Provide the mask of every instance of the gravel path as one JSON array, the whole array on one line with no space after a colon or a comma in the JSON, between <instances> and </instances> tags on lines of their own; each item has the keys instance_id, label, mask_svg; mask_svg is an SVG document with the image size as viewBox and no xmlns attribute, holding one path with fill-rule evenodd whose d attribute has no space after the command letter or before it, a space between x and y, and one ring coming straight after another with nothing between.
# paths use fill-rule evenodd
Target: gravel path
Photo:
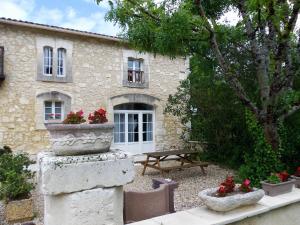
<instances>
[{"instance_id":1,"label":"gravel path","mask_svg":"<svg viewBox=\"0 0 300 225\"><path fill-rule=\"evenodd\" d=\"M186 169L179 171L173 171L163 176L164 178L169 178L178 182L179 186L175 193L175 210L179 211L196 207L203 205L198 196L199 191L203 190L207 188L216 187L224 180L227 175L234 175L234 171L214 165L210 165L206 168L207 174L206 176L202 175L200 167L197 167ZM125 185L125 190L141 191L152 190L152 178L157 178L162 177L160 174L159 171L149 168L148 167L144 176L141 175L143 167L141 166L136 166L136 175L133 183ZM166 164L170 165L172 162L165 162Z\"/></svg>"}]
</instances>

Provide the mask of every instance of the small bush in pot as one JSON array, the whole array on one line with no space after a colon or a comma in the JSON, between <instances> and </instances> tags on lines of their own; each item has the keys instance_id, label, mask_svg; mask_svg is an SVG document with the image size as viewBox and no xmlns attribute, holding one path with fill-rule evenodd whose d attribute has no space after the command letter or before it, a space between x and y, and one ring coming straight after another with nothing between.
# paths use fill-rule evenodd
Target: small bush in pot
<instances>
[{"instance_id":1,"label":"small bush in pot","mask_svg":"<svg viewBox=\"0 0 300 225\"><path fill-rule=\"evenodd\" d=\"M5 215L6 213L6 220L14 222L25 221L33 217L33 202L31 198L31 192L34 188L34 185L32 181L34 173L28 170L28 166L32 163L27 154L14 154L6 150L7 151L0 151L0 200L4 201L6 206Z\"/></svg>"},{"instance_id":2,"label":"small bush in pot","mask_svg":"<svg viewBox=\"0 0 300 225\"><path fill-rule=\"evenodd\" d=\"M97 110L92 113L89 114L88 119L90 124L99 124L106 123L108 121L106 116L106 112L107 113L105 109L101 108Z\"/></svg>"},{"instance_id":3,"label":"small bush in pot","mask_svg":"<svg viewBox=\"0 0 300 225\"><path fill-rule=\"evenodd\" d=\"M83 114L84 114L82 110L81 110L77 112L69 112L66 118L63 122L65 124L79 124L84 123L87 121L84 118Z\"/></svg>"},{"instance_id":4,"label":"small bush in pot","mask_svg":"<svg viewBox=\"0 0 300 225\"><path fill-rule=\"evenodd\" d=\"M294 179L295 179L295 187L300 188L300 166L298 167L297 167L296 171L294 175L294 176L291 177Z\"/></svg>"},{"instance_id":5,"label":"small bush in pot","mask_svg":"<svg viewBox=\"0 0 300 225\"><path fill-rule=\"evenodd\" d=\"M263 190L264 190L266 194L270 196L274 196L290 192L292 191L292 188L294 184L294 180L290 178L290 175L285 171L277 173L271 173L271 174L267 179L267 180L261 182Z\"/></svg>"}]
</instances>

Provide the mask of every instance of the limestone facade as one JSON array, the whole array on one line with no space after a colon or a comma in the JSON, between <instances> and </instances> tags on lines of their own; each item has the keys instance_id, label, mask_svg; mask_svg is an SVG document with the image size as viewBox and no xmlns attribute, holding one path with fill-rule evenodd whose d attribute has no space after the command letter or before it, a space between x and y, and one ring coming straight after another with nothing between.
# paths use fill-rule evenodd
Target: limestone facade
<instances>
[{"instance_id":1,"label":"limestone facade","mask_svg":"<svg viewBox=\"0 0 300 225\"><path fill-rule=\"evenodd\" d=\"M143 103L150 104L154 107L155 119L154 138L156 150L165 150L175 145L179 145L181 130L178 121L170 116L162 114L169 95L175 93L180 81L187 77L187 62L184 58L171 59L158 55L154 56L149 53L142 54L129 49L119 41L88 35L64 32L62 28L57 32L46 27L30 27L25 22L11 23L0 19L0 46L4 46L4 68L5 80L0 83L0 146L7 145L16 151L21 150L33 154L49 147L49 137L44 125L44 101L49 100L64 100L65 116L70 110L77 111L81 109L85 112L85 116L102 106L107 109L109 122L114 122L113 107L123 103ZM42 46L49 46L54 47L54 54L58 47L67 48L67 79L45 79L41 74L43 59ZM126 66L128 57L143 58L145 74L147 78L144 86L133 87L124 82L124 74L128 72ZM53 70L57 71L55 65Z\"/></svg>"}]
</instances>

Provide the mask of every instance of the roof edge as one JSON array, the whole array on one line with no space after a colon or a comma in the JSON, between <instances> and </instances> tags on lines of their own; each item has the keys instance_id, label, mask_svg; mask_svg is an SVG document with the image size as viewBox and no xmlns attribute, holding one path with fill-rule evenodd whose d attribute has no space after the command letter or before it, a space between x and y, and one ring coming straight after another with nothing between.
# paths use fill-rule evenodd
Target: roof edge
<instances>
[{"instance_id":1,"label":"roof edge","mask_svg":"<svg viewBox=\"0 0 300 225\"><path fill-rule=\"evenodd\" d=\"M56 26L42 24L25 21L1 17L0 19L0 23L4 24L20 26L37 29L52 31L76 35L90 37L105 40L116 42L124 42L124 40L120 38L113 36L106 35L90 32L77 30L68 28L64 28Z\"/></svg>"}]
</instances>

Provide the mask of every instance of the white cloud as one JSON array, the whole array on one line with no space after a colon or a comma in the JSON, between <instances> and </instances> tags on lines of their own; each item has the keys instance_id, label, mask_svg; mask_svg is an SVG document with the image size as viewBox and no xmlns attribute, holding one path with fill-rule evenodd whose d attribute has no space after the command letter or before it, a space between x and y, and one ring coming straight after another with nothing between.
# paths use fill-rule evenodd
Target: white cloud
<instances>
[{"instance_id":1,"label":"white cloud","mask_svg":"<svg viewBox=\"0 0 300 225\"><path fill-rule=\"evenodd\" d=\"M39 23L44 23L49 24L47 23L56 24L61 23L64 17L64 15L62 11L58 9L50 9L43 6L37 11L36 15L34 15L33 19Z\"/></svg>"},{"instance_id":2,"label":"white cloud","mask_svg":"<svg viewBox=\"0 0 300 225\"><path fill-rule=\"evenodd\" d=\"M15 19L27 20L29 18L30 14L33 10L35 5L35 0L0 0L0 17L12 18Z\"/></svg>"}]
</instances>

